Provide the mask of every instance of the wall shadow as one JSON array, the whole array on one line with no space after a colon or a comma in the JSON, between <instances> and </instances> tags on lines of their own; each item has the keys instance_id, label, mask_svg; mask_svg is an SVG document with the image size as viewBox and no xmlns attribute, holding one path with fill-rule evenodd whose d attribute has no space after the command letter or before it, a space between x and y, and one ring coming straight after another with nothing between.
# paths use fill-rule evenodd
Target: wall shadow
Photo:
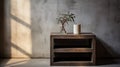
<instances>
[{"instance_id":1,"label":"wall shadow","mask_svg":"<svg viewBox=\"0 0 120 67\"><path fill-rule=\"evenodd\" d=\"M9 45L8 47L8 45L5 38L5 0L0 0L0 66L2 62L3 63L4 62L5 63L10 59L11 55L11 50ZM8 22L8 24L9 24L9 23ZM10 28L9 27L9 29L10 29ZM10 32L9 31L9 33L10 33ZM6 46L7 46L7 47L6 48ZM8 55L8 53L9 53L9 54ZM6 60L5 61L5 59L6 59Z\"/></svg>"},{"instance_id":2,"label":"wall shadow","mask_svg":"<svg viewBox=\"0 0 120 67\"><path fill-rule=\"evenodd\" d=\"M31 57L31 54L30 54L23 49L19 47L15 44L11 43L11 47L12 47L25 55L29 57ZM18 58L19 58L19 57L18 56Z\"/></svg>"},{"instance_id":3,"label":"wall shadow","mask_svg":"<svg viewBox=\"0 0 120 67\"><path fill-rule=\"evenodd\" d=\"M15 20L19 23L25 26L26 27L30 28L31 30L31 26L24 21L17 17L11 14L10 13L11 18Z\"/></svg>"},{"instance_id":4,"label":"wall shadow","mask_svg":"<svg viewBox=\"0 0 120 67\"><path fill-rule=\"evenodd\" d=\"M103 65L112 64L119 63L114 60L118 58L115 56L120 56L120 55L119 55L115 52L113 51L111 47L107 46L109 45L107 44L102 40L100 38L96 38L96 64L99 65Z\"/></svg>"},{"instance_id":5,"label":"wall shadow","mask_svg":"<svg viewBox=\"0 0 120 67\"><path fill-rule=\"evenodd\" d=\"M0 24L1 22L0 27L0 32L1 30L0 35L0 57L1 59L4 55L4 47L3 49L4 45L4 0L1 0L0 3L0 10L1 8L0 13Z\"/></svg>"},{"instance_id":6,"label":"wall shadow","mask_svg":"<svg viewBox=\"0 0 120 67\"><path fill-rule=\"evenodd\" d=\"M5 0L0 0L0 8L1 10L0 10L0 30L1 32L0 32L0 58L10 57L11 56L10 54L11 54L11 49L10 49L10 46L8 47L5 46L8 45L5 39ZM9 53L8 55L7 53ZM8 23L8 24L10 24ZM11 33L9 32L9 33ZM10 28L9 28L10 29ZM7 49L6 48L7 48ZM8 52L9 51L9 52Z\"/></svg>"}]
</instances>

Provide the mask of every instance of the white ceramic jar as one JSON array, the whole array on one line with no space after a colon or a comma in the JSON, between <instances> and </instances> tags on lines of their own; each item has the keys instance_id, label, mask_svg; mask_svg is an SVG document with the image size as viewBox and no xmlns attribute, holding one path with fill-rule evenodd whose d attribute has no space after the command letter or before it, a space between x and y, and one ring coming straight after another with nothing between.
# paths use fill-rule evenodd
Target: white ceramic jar
<instances>
[{"instance_id":1,"label":"white ceramic jar","mask_svg":"<svg viewBox=\"0 0 120 67\"><path fill-rule=\"evenodd\" d=\"M81 30L81 24L74 24L73 27L73 34L80 34Z\"/></svg>"}]
</instances>

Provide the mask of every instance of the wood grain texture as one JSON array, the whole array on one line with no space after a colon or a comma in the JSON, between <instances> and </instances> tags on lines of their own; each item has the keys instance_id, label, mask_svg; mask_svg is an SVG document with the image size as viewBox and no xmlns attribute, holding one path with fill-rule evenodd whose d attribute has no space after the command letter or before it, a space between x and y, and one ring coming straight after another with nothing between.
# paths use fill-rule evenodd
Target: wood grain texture
<instances>
[{"instance_id":1,"label":"wood grain texture","mask_svg":"<svg viewBox=\"0 0 120 67\"><path fill-rule=\"evenodd\" d=\"M58 48L53 50L55 51L53 52L92 52L92 49L88 48Z\"/></svg>"}]
</instances>

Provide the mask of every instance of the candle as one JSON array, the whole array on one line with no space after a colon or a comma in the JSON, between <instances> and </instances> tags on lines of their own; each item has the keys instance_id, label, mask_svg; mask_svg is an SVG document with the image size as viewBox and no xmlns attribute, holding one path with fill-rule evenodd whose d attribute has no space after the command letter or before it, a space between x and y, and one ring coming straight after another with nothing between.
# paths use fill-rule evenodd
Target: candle
<instances>
[{"instance_id":1,"label":"candle","mask_svg":"<svg viewBox=\"0 0 120 67\"><path fill-rule=\"evenodd\" d=\"M81 30L81 25L79 24L74 24L73 29L73 33L76 34L80 34Z\"/></svg>"}]
</instances>

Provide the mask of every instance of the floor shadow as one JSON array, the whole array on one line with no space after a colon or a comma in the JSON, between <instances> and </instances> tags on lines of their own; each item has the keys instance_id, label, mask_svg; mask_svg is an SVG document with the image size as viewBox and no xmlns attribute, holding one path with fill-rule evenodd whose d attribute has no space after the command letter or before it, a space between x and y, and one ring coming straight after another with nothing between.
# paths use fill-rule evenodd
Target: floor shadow
<instances>
[{"instance_id":1,"label":"floor shadow","mask_svg":"<svg viewBox=\"0 0 120 67\"><path fill-rule=\"evenodd\" d=\"M15 61L14 59L14 62L3 65L6 66L10 67L8 66L12 67L14 65L20 64L21 62L21 64L28 61L28 59L21 59L23 60L19 59L21 60L17 59L20 61ZM4 64L4 63L3 62L3 64Z\"/></svg>"},{"instance_id":2,"label":"floor shadow","mask_svg":"<svg viewBox=\"0 0 120 67\"><path fill-rule=\"evenodd\" d=\"M6 58L2 59L4 58L0 59L0 67L4 67L6 64L10 59L4 59Z\"/></svg>"},{"instance_id":3,"label":"floor shadow","mask_svg":"<svg viewBox=\"0 0 120 67\"><path fill-rule=\"evenodd\" d=\"M15 62L7 64L4 66L13 67L50 67L49 64L49 63L48 59L29 59L31 60L27 59L29 60L24 59L19 61L16 61L19 59L13 61L15 61Z\"/></svg>"},{"instance_id":4,"label":"floor shadow","mask_svg":"<svg viewBox=\"0 0 120 67\"><path fill-rule=\"evenodd\" d=\"M96 60L97 65L102 65L111 64L118 63L113 59L115 59L117 58L113 56L116 55L118 55L111 49L112 48L107 45L109 44L107 44L102 40L98 38L96 38L96 58L97 62Z\"/></svg>"}]
</instances>

